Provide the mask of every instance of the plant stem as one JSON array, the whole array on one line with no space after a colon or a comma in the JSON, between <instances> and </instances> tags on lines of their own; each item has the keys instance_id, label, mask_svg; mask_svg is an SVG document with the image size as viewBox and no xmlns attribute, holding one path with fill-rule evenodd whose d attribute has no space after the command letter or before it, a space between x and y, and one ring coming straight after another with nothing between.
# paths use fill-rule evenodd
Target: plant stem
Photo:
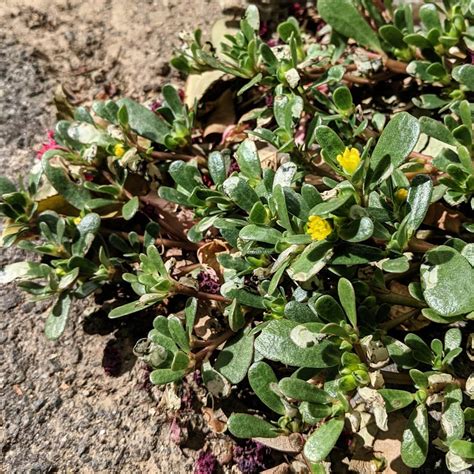
<instances>
[{"instance_id":1,"label":"plant stem","mask_svg":"<svg viewBox=\"0 0 474 474\"><path fill-rule=\"evenodd\" d=\"M382 290L377 290L376 288L375 292L378 300L385 303L407 306L420 309L428 307L425 303L418 300L410 296L402 295L390 292L385 292Z\"/></svg>"},{"instance_id":2,"label":"plant stem","mask_svg":"<svg viewBox=\"0 0 474 474\"><path fill-rule=\"evenodd\" d=\"M386 322L381 324L379 328L384 330L387 331L399 325L412 318L417 316L420 312L420 310L418 309L415 309L403 314L398 317Z\"/></svg>"},{"instance_id":3,"label":"plant stem","mask_svg":"<svg viewBox=\"0 0 474 474\"><path fill-rule=\"evenodd\" d=\"M430 250L436 247L436 245L426 241L415 238L412 238L408 243L408 249L413 252L420 253L425 253Z\"/></svg>"},{"instance_id":4,"label":"plant stem","mask_svg":"<svg viewBox=\"0 0 474 474\"><path fill-rule=\"evenodd\" d=\"M198 155L190 155L170 152L158 151L154 151L148 152L145 148L141 147L137 147L138 152L143 153L157 160L167 161L170 160L175 160L190 161L196 159L200 165L206 165L207 161L205 157Z\"/></svg>"},{"instance_id":5,"label":"plant stem","mask_svg":"<svg viewBox=\"0 0 474 474\"><path fill-rule=\"evenodd\" d=\"M232 330L228 330L213 340L207 341L208 345L194 355L194 359L196 362L200 362L204 360L208 356L210 356L215 349L235 334Z\"/></svg>"},{"instance_id":6,"label":"plant stem","mask_svg":"<svg viewBox=\"0 0 474 474\"><path fill-rule=\"evenodd\" d=\"M174 293L181 294L193 297L200 299L217 301L220 302L229 303L232 301L227 298L221 295L201 292L190 287L177 283L175 283Z\"/></svg>"}]
</instances>

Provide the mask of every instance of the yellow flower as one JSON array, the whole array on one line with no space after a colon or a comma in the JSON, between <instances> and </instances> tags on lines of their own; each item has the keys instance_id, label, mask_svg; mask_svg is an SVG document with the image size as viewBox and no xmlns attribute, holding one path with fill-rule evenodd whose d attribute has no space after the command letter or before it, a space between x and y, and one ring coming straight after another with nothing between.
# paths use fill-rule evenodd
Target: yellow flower
<instances>
[{"instance_id":1,"label":"yellow flower","mask_svg":"<svg viewBox=\"0 0 474 474\"><path fill-rule=\"evenodd\" d=\"M331 234L332 230L331 226L328 221L318 216L309 216L307 228L307 232L313 240L323 240Z\"/></svg>"},{"instance_id":2,"label":"yellow flower","mask_svg":"<svg viewBox=\"0 0 474 474\"><path fill-rule=\"evenodd\" d=\"M73 223L76 225L79 225L82 219L81 217L76 217L73 219Z\"/></svg>"},{"instance_id":3,"label":"yellow flower","mask_svg":"<svg viewBox=\"0 0 474 474\"><path fill-rule=\"evenodd\" d=\"M359 150L355 148L349 149L347 146L342 154L337 155L337 160L338 162L346 173L352 175L355 171L359 165L361 159L360 156Z\"/></svg>"},{"instance_id":4,"label":"yellow flower","mask_svg":"<svg viewBox=\"0 0 474 474\"><path fill-rule=\"evenodd\" d=\"M403 202L407 199L408 194L408 190L405 188L399 188L395 193L395 197L398 201Z\"/></svg>"},{"instance_id":5,"label":"yellow flower","mask_svg":"<svg viewBox=\"0 0 474 474\"><path fill-rule=\"evenodd\" d=\"M119 158L123 156L125 152L125 150L122 144L119 143L114 146L114 155Z\"/></svg>"}]
</instances>

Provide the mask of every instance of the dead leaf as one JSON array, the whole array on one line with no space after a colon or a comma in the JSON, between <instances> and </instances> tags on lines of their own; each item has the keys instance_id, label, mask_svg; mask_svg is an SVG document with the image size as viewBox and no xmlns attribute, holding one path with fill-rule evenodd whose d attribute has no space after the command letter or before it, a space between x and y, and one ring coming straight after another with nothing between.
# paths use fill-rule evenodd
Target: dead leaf
<instances>
[{"instance_id":1,"label":"dead leaf","mask_svg":"<svg viewBox=\"0 0 474 474\"><path fill-rule=\"evenodd\" d=\"M303 449L304 445L304 440L300 433L293 433L288 436L279 436L275 438L253 438L253 440L271 448L278 451L293 454L297 454Z\"/></svg>"},{"instance_id":2,"label":"dead leaf","mask_svg":"<svg viewBox=\"0 0 474 474\"><path fill-rule=\"evenodd\" d=\"M262 168L268 168L276 170L279 164L278 149L271 145L268 145L258 150L258 154Z\"/></svg>"},{"instance_id":3,"label":"dead leaf","mask_svg":"<svg viewBox=\"0 0 474 474\"><path fill-rule=\"evenodd\" d=\"M185 104L190 108L194 106L195 101L199 102L207 91L212 85L223 77L225 73L221 71L206 71L200 74L190 74L186 80L185 89Z\"/></svg>"},{"instance_id":4,"label":"dead leaf","mask_svg":"<svg viewBox=\"0 0 474 474\"><path fill-rule=\"evenodd\" d=\"M411 469L404 464L401 459L401 442L404 430L408 421L404 416L397 412L389 415L388 431L384 432L379 432L377 437L373 445L374 453L377 457L381 457L385 458L386 464L386 468L383 472L386 474L407 474L411 473Z\"/></svg>"},{"instance_id":5,"label":"dead leaf","mask_svg":"<svg viewBox=\"0 0 474 474\"><path fill-rule=\"evenodd\" d=\"M223 269L219 263L217 259L217 253L229 252L230 248L227 243L221 240L216 239L212 241L202 245L197 251L197 257L200 264L210 267L214 270L221 281L223 280Z\"/></svg>"},{"instance_id":6,"label":"dead leaf","mask_svg":"<svg viewBox=\"0 0 474 474\"><path fill-rule=\"evenodd\" d=\"M215 433L223 433L227 428L227 418L222 409L214 410L209 407L203 407L202 409L203 417L205 421L211 430Z\"/></svg>"},{"instance_id":7,"label":"dead leaf","mask_svg":"<svg viewBox=\"0 0 474 474\"><path fill-rule=\"evenodd\" d=\"M290 472L289 466L287 463L283 463L279 465L264 471L261 471L261 474L286 474Z\"/></svg>"},{"instance_id":8,"label":"dead leaf","mask_svg":"<svg viewBox=\"0 0 474 474\"><path fill-rule=\"evenodd\" d=\"M211 106L212 110L204 125L203 137L206 137L212 134L224 134L228 126L234 125L236 121L233 96L234 95L231 89L227 89Z\"/></svg>"},{"instance_id":9,"label":"dead leaf","mask_svg":"<svg viewBox=\"0 0 474 474\"><path fill-rule=\"evenodd\" d=\"M407 331L417 331L430 324L430 321L420 315L411 318L398 326ZM392 305L390 309L389 315L390 319L396 319L404 314L410 312L414 309L408 306L398 305ZM391 280L389 286L390 291L396 294L406 296L410 296L407 286L400 283L395 280Z\"/></svg>"},{"instance_id":10,"label":"dead leaf","mask_svg":"<svg viewBox=\"0 0 474 474\"><path fill-rule=\"evenodd\" d=\"M438 202L431 205L429 208L423 223L429 226L436 227L444 231L459 234L461 230L462 222L466 219L463 213L448 208L443 204Z\"/></svg>"}]
</instances>

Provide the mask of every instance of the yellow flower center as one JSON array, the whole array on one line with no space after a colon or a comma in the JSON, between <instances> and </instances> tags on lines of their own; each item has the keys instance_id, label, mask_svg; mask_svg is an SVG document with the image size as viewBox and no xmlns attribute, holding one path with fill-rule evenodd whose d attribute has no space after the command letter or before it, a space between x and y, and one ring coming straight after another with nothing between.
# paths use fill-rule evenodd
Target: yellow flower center
<instances>
[{"instance_id":1,"label":"yellow flower center","mask_svg":"<svg viewBox=\"0 0 474 474\"><path fill-rule=\"evenodd\" d=\"M350 148L350 150L347 146L342 154L337 155L337 160L338 162L346 173L352 175L356 170L359 165L361 160L359 150L355 148Z\"/></svg>"},{"instance_id":2,"label":"yellow flower center","mask_svg":"<svg viewBox=\"0 0 474 474\"><path fill-rule=\"evenodd\" d=\"M395 193L395 197L398 201L403 202L407 199L408 194L408 190L405 188L399 188Z\"/></svg>"},{"instance_id":3,"label":"yellow flower center","mask_svg":"<svg viewBox=\"0 0 474 474\"><path fill-rule=\"evenodd\" d=\"M79 225L82 219L81 217L76 217L73 219L73 223L76 225Z\"/></svg>"},{"instance_id":4,"label":"yellow flower center","mask_svg":"<svg viewBox=\"0 0 474 474\"><path fill-rule=\"evenodd\" d=\"M114 155L120 158L121 157L124 155L125 151L125 150L122 144L116 144L114 147Z\"/></svg>"},{"instance_id":5,"label":"yellow flower center","mask_svg":"<svg viewBox=\"0 0 474 474\"><path fill-rule=\"evenodd\" d=\"M309 216L307 228L307 232L313 240L323 240L332 233L332 228L328 221L318 216Z\"/></svg>"}]
</instances>

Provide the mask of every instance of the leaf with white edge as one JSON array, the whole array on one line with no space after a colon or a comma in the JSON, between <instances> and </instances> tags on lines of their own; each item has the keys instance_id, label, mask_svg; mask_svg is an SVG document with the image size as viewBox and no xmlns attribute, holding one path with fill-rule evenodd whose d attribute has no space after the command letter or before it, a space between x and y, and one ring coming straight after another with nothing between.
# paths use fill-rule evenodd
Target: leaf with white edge
<instances>
[{"instance_id":1,"label":"leaf with white edge","mask_svg":"<svg viewBox=\"0 0 474 474\"><path fill-rule=\"evenodd\" d=\"M255 416L241 413L233 413L230 417L227 424L229 432L237 438L252 438L256 437L269 438L275 438L277 435L276 427L264 420Z\"/></svg>"},{"instance_id":2,"label":"leaf with white edge","mask_svg":"<svg viewBox=\"0 0 474 474\"><path fill-rule=\"evenodd\" d=\"M133 198L128 201L127 202L127 203L123 205L122 210L122 216L125 220L129 220L133 218L139 208L139 200L138 196L134 196Z\"/></svg>"},{"instance_id":3,"label":"leaf with white edge","mask_svg":"<svg viewBox=\"0 0 474 474\"><path fill-rule=\"evenodd\" d=\"M270 322L262 331L255 341L255 349L264 357L270 360L277 361L289 366L318 368L331 367L337 365L339 361L339 351L334 344L326 340L321 340L317 343L318 338L322 339L320 334L309 329L313 324L320 328L324 325L316 323L308 323L300 325L296 322L284 320L275 320ZM292 339L291 334L296 327L303 329L308 328L307 344L302 343L299 345ZM312 335L314 340L309 340Z\"/></svg>"},{"instance_id":4,"label":"leaf with white edge","mask_svg":"<svg viewBox=\"0 0 474 474\"><path fill-rule=\"evenodd\" d=\"M283 416L286 412L285 408L280 398L270 387L271 383L277 385L278 381L271 367L266 363L262 361L259 361L250 366L248 373L248 379L252 389L260 400L273 411Z\"/></svg>"},{"instance_id":5,"label":"leaf with white edge","mask_svg":"<svg viewBox=\"0 0 474 474\"><path fill-rule=\"evenodd\" d=\"M242 331L228 341L220 352L214 365L215 369L228 379L231 383L236 384L240 383L245 377L253 359L254 339L252 335L247 334Z\"/></svg>"},{"instance_id":6,"label":"leaf with white edge","mask_svg":"<svg viewBox=\"0 0 474 474\"><path fill-rule=\"evenodd\" d=\"M68 293L61 293L58 299L54 305L45 323L45 334L48 339L55 340L59 338L64 332L70 310L72 298Z\"/></svg>"},{"instance_id":7,"label":"leaf with white edge","mask_svg":"<svg viewBox=\"0 0 474 474\"><path fill-rule=\"evenodd\" d=\"M303 282L307 281L314 277L320 270L326 266L333 254L333 246L330 242L324 241L310 243L305 249L291 264L287 271L290 277L296 281Z\"/></svg>"},{"instance_id":8,"label":"leaf with white edge","mask_svg":"<svg viewBox=\"0 0 474 474\"><path fill-rule=\"evenodd\" d=\"M7 284L12 282L18 279L30 279L42 277L47 277L49 270L48 266L40 263L34 262L25 262L17 262L7 265L1 269L0 274L0 284Z\"/></svg>"},{"instance_id":9,"label":"leaf with white edge","mask_svg":"<svg viewBox=\"0 0 474 474\"><path fill-rule=\"evenodd\" d=\"M417 468L423 465L427 457L429 440L428 425L428 419L426 406L422 405L418 405L415 410L413 410L409 418L405 431L404 429L401 450L401 456L404 463L408 466L413 468Z\"/></svg>"},{"instance_id":10,"label":"leaf with white edge","mask_svg":"<svg viewBox=\"0 0 474 474\"><path fill-rule=\"evenodd\" d=\"M345 37L354 39L357 43L374 51L382 52L382 49L377 35L368 23L364 19L351 0L318 0L317 5L318 12L326 23L327 23L336 31Z\"/></svg>"},{"instance_id":11,"label":"leaf with white edge","mask_svg":"<svg viewBox=\"0 0 474 474\"><path fill-rule=\"evenodd\" d=\"M474 293L471 288L474 288L474 268L470 265L469 261L454 248L442 245L428 251L425 255L425 260L420 269L421 282L424 298L430 307L442 316L449 317L468 313L474 310Z\"/></svg>"},{"instance_id":12,"label":"leaf with white edge","mask_svg":"<svg viewBox=\"0 0 474 474\"><path fill-rule=\"evenodd\" d=\"M384 129L372 153L370 164L371 169L374 170L379 162L384 156L389 155L391 160L391 167L396 168L401 165L413 150L418 140L420 132L420 126L418 120L407 112L402 112L395 115L389 122Z\"/></svg>"},{"instance_id":13,"label":"leaf with white edge","mask_svg":"<svg viewBox=\"0 0 474 474\"><path fill-rule=\"evenodd\" d=\"M311 434L306 443L304 449L304 455L309 461L314 463L322 461L328 456L338 440L344 426L344 419L333 418L319 427Z\"/></svg>"}]
</instances>

